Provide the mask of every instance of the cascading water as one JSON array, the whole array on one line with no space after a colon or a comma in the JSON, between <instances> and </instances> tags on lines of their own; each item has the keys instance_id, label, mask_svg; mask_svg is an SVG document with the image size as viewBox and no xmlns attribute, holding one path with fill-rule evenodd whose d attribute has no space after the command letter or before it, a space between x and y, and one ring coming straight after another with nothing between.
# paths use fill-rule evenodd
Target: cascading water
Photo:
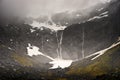
<instances>
[{"instance_id":1,"label":"cascading water","mask_svg":"<svg viewBox=\"0 0 120 80\"><path fill-rule=\"evenodd\" d=\"M56 32L57 46L58 44L57 49L58 58L62 59L62 44L63 36L63 32L62 30L60 34L59 35L61 36L58 36L58 32Z\"/></svg>"},{"instance_id":2,"label":"cascading water","mask_svg":"<svg viewBox=\"0 0 120 80\"><path fill-rule=\"evenodd\" d=\"M62 48L63 34L63 30L60 32L56 31L55 33L56 33L57 44L57 48L56 52L57 50L57 55L58 55L56 59L49 63L53 65L50 69L54 69L59 68L59 67L63 69L64 68L69 67L72 63L74 61L70 60L64 60L62 56Z\"/></svg>"},{"instance_id":3,"label":"cascading water","mask_svg":"<svg viewBox=\"0 0 120 80\"><path fill-rule=\"evenodd\" d=\"M59 44L60 52L60 56L62 59L62 47L63 35L63 31L61 32L60 41L60 46Z\"/></svg>"},{"instance_id":4,"label":"cascading water","mask_svg":"<svg viewBox=\"0 0 120 80\"><path fill-rule=\"evenodd\" d=\"M85 54L84 53L84 49L85 37L84 27L82 27L82 57L84 60Z\"/></svg>"},{"instance_id":5,"label":"cascading water","mask_svg":"<svg viewBox=\"0 0 120 80\"><path fill-rule=\"evenodd\" d=\"M49 56L42 53L43 51L44 53L43 48L43 36L42 39L42 52L40 52L38 47L34 46L33 46L30 44L29 43L27 49L28 55L32 57L32 56L36 56L40 55L45 57L51 60L52 61L47 63L54 65L49 69L63 68L62 69L69 67L70 65L71 67L72 62L74 62L88 58L92 56L95 56L94 58L90 60L93 60L104 54L107 50L109 50L114 47L120 44L120 42L116 43L105 49L92 54L87 56L85 56L84 52L85 38L85 30L83 26L82 29L82 59L72 60L64 60L62 56L62 44L63 36L63 32L66 27L67 26L63 26L57 25L51 21L52 25L49 25L51 24L44 22L46 23L40 23L35 21L31 24L30 25L34 27L32 28L34 28L38 27L36 28L41 29L42 26L43 28L43 26L50 29L50 30L55 32L56 33L57 45L57 56L58 54L57 58L53 58ZM60 31L62 32L57 32ZM96 56L94 55L98 55Z\"/></svg>"},{"instance_id":6,"label":"cascading water","mask_svg":"<svg viewBox=\"0 0 120 80\"><path fill-rule=\"evenodd\" d=\"M59 51L59 41L58 36L58 32L56 32L56 36L57 42L57 51L56 49L58 57L59 58L60 58Z\"/></svg>"},{"instance_id":7,"label":"cascading water","mask_svg":"<svg viewBox=\"0 0 120 80\"><path fill-rule=\"evenodd\" d=\"M54 65L49 69L63 68L61 69L68 67L72 64L73 61L71 60L64 60L62 56L62 45L63 35L63 31L66 27L67 26L56 25L52 20L50 16L49 19L47 22L42 23L36 22L38 21L33 21L33 23L29 25L33 26L33 28L36 28L41 29L42 26L43 28L43 26L50 29L51 31L55 32L57 41L57 58L53 58L49 56L42 53L43 51L43 36L42 38L41 42L42 40L42 52L40 52L38 47L34 46L33 47L32 49L28 47L30 47L29 45L27 48L28 54L29 56L33 56L36 55L34 56L40 55L45 57L53 61L50 62L48 63ZM58 32L59 31L61 32Z\"/></svg>"}]
</instances>

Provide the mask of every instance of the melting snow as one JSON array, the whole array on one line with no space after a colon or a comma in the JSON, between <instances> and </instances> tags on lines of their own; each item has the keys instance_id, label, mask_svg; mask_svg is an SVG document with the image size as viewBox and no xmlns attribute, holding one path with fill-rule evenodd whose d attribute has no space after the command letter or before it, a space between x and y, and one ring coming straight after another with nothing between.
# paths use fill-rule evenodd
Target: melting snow
<instances>
[{"instance_id":1,"label":"melting snow","mask_svg":"<svg viewBox=\"0 0 120 80\"><path fill-rule=\"evenodd\" d=\"M31 33L35 32L35 30L34 29L30 29Z\"/></svg>"},{"instance_id":2,"label":"melting snow","mask_svg":"<svg viewBox=\"0 0 120 80\"><path fill-rule=\"evenodd\" d=\"M43 53L39 51L39 48L35 46L31 46L31 44L28 44L27 51L28 51L28 55L31 56L31 57L35 55L35 56L39 55L43 55Z\"/></svg>"},{"instance_id":3,"label":"melting snow","mask_svg":"<svg viewBox=\"0 0 120 80\"><path fill-rule=\"evenodd\" d=\"M41 55L51 60L55 60L51 57L46 55L39 51L39 48L35 46L31 46L31 44L29 42L27 49L27 51L28 55L32 57L32 56L36 56Z\"/></svg>"},{"instance_id":4,"label":"melting snow","mask_svg":"<svg viewBox=\"0 0 120 80\"><path fill-rule=\"evenodd\" d=\"M108 11L106 11L100 14L102 16L103 15L107 15L108 13Z\"/></svg>"},{"instance_id":5,"label":"melting snow","mask_svg":"<svg viewBox=\"0 0 120 80\"><path fill-rule=\"evenodd\" d=\"M97 10L100 11L101 11L105 8L101 8L99 9Z\"/></svg>"},{"instance_id":6,"label":"melting snow","mask_svg":"<svg viewBox=\"0 0 120 80\"><path fill-rule=\"evenodd\" d=\"M107 48L97 52L90 55L84 58L88 58L91 57L95 55L98 55L90 60L94 60L102 55L107 51L111 49L120 44L120 42L117 43L114 43L114 44Z\"/></svg>"},{"instance_id":7,"label":"melting snow","mask_svg":"<svg viewBox=\"0 0 120 80\"><path fill-rule=\"evenodd\" d=\"M12 50L12 48L10 47L7 48L10 50Z\"/></svg>"},{"instance_id":8,"label":"melting snow","mask_svg":"<svg viewBox=\"0 0 120 80\"><path fill-rule=\"evenodd\" d=\"M104 17L108 17L108 15L103 15L105 16L96 16L92 18L91 18L87 21L91 21L96 19L100 19Z\"/></svg>"},{"instance_id":9,"label":"melting snow","mask_svg":"<svg viewBox=\"0 0 120 80\"><path fill-rule=\"evenodd\" d=\"M108 17L108 11L102 13L98 16L94 16L94 17L89 19L88 21L91 21L96 19L100 19L106 17Z\"/></svg>"},{"instance_id":10,"label":"melting snow","mask_svg":"<svg viewBox=\"0 0 120 80\"><path fill-rule=\"evenodd\" d=\"M44 27L50 29L52 31L56 31L63 30L67 27L65 26L57 25L54 23L50 24L46 22L42 23L36 22L38 21L33 21L32 25L31 23L30 25L34 28L42 29L40 28Z\"/></svg>"},{"instance_id":11,"label":"melting snow","mask_svg":"<svg viewBox=\"0 0 120 80\"><path fill-rule=\"evenodd\" d=\"M63 69L68 67L71 66L72 62L72 60L67 60L56 58L58 59L56 59L51 62L48 62L53 65L50 69L62 68Z\"/></svg>"},{"instance_id":12,"label":"melting snow","mask_svg":"<svg viewBox=\"0 0 120 80\"><path fill-rule=\"evenodd\" d=\"M53 61L50 62L48 63L54 65L49 69L53 69L62 68L63 69L68 67L71 66L72 62L79 61L79 60L66 60L59 58L55 58L55 59L47 55L46 55L39 51L39 48L35 46L31 46L31 44L28 44L27 50L28 54L28 55L32 57L32 56L36 56L40 55L45 57ZM115 43L109 47L97 52L83 58L88 58L94 56L96 57L93 58L90 60L95 60L96 59L102 55L106 53L105 52L111 49L120 44L120 40L119 42ZM96 56L94 55L98 55ZM81 60L83 59L79 59Z\"/></svg>"},{"instance_id":13,"label":"melting snow","mask_svg":"<svg viewBox=\"0 0 120 80\"><path fill-rule=\"evenodd\" d=\"M75 16L79 17L82 15L78 14Z\"/></svg>"},{"instance_id":14,"label":"melting snow","mask_svg":"<svg viewBox=\"0 0 120 80\"><path fill-rule=\"evenodd\" d=\"M118 37L118 42L113 44L109 47L99 51L85 57L81 59L72 60L74 61L72 62L80 61L84 59L85 59L95 56L95 57L90 60L95 60L96 59L107 52L109 50L119 45L120 45L120 41ZM96 57L96 55L97 55L97 56Z\"/></svg>"},{"instance_id":15,"label":"melting snow","mask_svg":"<svg viewBox=\"0 0 120 80\"><path fill-rule=\"evenodd\" d=\"M35 46L31 46L31 44L29 42L27 49L27 51L28 55L32 57L32 56L36 56L40 55L45 57L53 61L50 62L48 63L53 65L50 69L62 68L63 69L68 67L71 66L72 62L72 60L67 60L61 59L59 58L55 59L47 55L46 55L39 51L39 48Z\"/></svg>"}]
</instances>

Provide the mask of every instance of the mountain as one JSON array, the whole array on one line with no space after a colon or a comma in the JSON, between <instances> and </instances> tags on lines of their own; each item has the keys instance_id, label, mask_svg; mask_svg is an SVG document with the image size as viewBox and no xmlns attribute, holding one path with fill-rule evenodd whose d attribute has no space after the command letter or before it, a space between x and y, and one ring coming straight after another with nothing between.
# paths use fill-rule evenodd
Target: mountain
<instances>
[{"instance_id":1,"label":"mountain","mask_svg":"<svg viewBox=\"0 0 120 80\"><path fill-rule=\"evenodd\" d=\"M82 50L83 34L83 28L84 30L84 48L85 54L86 56L92 54L90 53L94 53L107 47L114 43L116 40L117 42L117 40L120 35L120 26L119 28L120 22L119 24L120 18L119 14L120 12L120 3L119 1L117 2L111 3L108 8L107 7L105 12L108 12L106 17L104 17L106 14L102 17L101 16L97 16L83 23L79 24L74 24L70 26L64 30L63 41L63 48L64 50L62 51L65 51L70 55L75 58L79 55L79 57L83 55L80 54L82 54Z\"/></svg>"},{"instance_id":2,"label":"mountain","mask_svg":"<svg viewBox=\"0 0 120 80\"><path fill-rule=\"evenodd\" d=\"M29 24L33 22L34 21L36 21L40 23L48 22L50 24L54 23L58 25L65 26L69 26L73 24L81 23L87 20L92 17L96 16L105 11L105 8L108 7L109 2L104 2L106 3L99 3L95 5L85 8L82 9L72 10L71 11L67 10L61 12L57 12L53 14L49 15L40 15L36 17L35 15L29 14L27 16L26 21L25 19L26 23L30 23Z\"/></svg>"},{"instance_id":3,"label":"mountain","mask_svg":"<svg viewBox=\"0 0 120 80\"><path fill-rule=\"evenodd\" d=\"M53 80L58 79L73 80L85 79L86 80L118 80L120 77L119 78L120 72L120 61L119 63L120 57L120 53L119 55L120 49L120 44L112 48L96 59L92 60L90 60L96 56L92 56L88 58L86 58L82 60L75 62L71 65L72 66L63 70L59 70L59 69L53 73L52 71L52 74L54 74L54 77L49 77Z\"/></svg>"},{"instance_id":4,"label":"mountain","mask_svg":"<svg viewBox=\"0 0 120 80\"><path fill-rule=\"evenodd\" d=\"M56 14L50 18L52 18L53 19L49 22L49 17L41 17L37 19L28 18L24 20L20 18L16 17L8 19L4 18L5 19L1 18L0 23L0 79L5 79L5 77L9 79L10 79L11 75L14 78L22 77L24 79L35 79L50 80L50 79L54 80L54 78L61 80L58 78L63 78L61 79L65 80L68 78L70 80L77 80L86 78L87 75L87 80L91 80L91 76L100 76L99 78L99 79L103 78L101 76L106 77L106 75L109 77L113 77L118 78L120 73L119 68L120 64L119 61L119 57L120 47L118 46L111 49L96 59L92 61L91 57L83 60L81 61L74 62L71 66L71 67L65 69L47 70L49 69L51 65L47 63L52 61L42 56L35 56L31 57L27 55L27 50L28 44L39 47L39 51L51 57L55 58L59 55L57 55L57 51L59 43L61 36L61 32L62 34L63 32L61 48L62 46L62 55L64 59L70 59L74 60L83 58L82 57L82 53L83 49L86 57L87 56L106 48L110 46L117 41L119 36L120 36L120 4L120 0L113 2L107 6L108 7L98 9L94 12L90 12L90 16L85 17L84 15L81 19L80 15L80 14L85 14L80 11L69 14L66 12ZM54 22L54 24L59 24L61 21L60 25L66 24L67 21L67 27L63 30L61 30L61 27L59 28L60 30L54 31L52 26L52 22ZM39 25L40 22L48 22L47 26L36 26L37 27L30 25L33 21L37 21ZM70 19L69 16L71 15L75 15L72 17L75 17ZM80 18L76 18L76 14ZM10 73L11 73L9 76L5 76L9 74ZM84 44L83 46L83 42L84 40ZM27 20L28 22L25 21Z\"/></svg>"}]
</instances>

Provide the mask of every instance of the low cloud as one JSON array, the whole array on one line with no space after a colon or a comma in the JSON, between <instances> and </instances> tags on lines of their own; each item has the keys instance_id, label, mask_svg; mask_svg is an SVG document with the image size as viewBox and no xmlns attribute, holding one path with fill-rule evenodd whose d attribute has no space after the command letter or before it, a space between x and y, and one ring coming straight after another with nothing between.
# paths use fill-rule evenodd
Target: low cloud
<instances>
[{"instance_id":1,"label":"low cloud","mask_svg":"<svg viewBox=\"0 0 120 80\"><path fill-rule=\"evenodd\" d=\"M4 9L6 13L12 14L16 15L15 14L23 15L26 14L41 15L50 15L58 12L62 12L68 10L68 11L72 11L84 9L89 7L92 6L99 4L104 3L110 0L2 0L3 9Z\"/></svg>"}]
</instances>

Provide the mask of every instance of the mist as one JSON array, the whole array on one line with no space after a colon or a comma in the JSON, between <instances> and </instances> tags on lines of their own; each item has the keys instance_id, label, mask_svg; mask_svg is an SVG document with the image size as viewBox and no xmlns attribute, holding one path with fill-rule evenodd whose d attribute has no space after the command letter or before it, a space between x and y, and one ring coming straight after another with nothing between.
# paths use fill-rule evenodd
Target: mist
<instances>
[{"instance_id":1,"label":"mist","mask_svg":"<svg viewBox=\"0 0 120 80\"><path fill-rule=\"evenodd\" d=\"M9 15L18 15L22 16L31 15L35 16L44 15L51 15L59 12L70 11L75 11L84 9L89 8L89 11L91 6L92 6L92 7L97 5L100 4L104 4L110 1L111 0L2 0L1 2L2 8L4 12L4 14Z\"/></svg>"}]
</instances>

